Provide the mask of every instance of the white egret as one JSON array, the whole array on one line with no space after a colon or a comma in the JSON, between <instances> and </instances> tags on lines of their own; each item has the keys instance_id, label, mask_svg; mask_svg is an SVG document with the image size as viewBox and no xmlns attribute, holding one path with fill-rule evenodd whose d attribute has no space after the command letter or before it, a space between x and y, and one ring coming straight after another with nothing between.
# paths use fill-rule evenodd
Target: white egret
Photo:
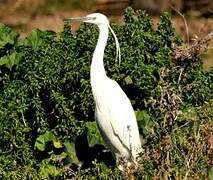
<instances>
[{"instance_id":1,"label":"white egret","mask_svg":"<svg viewBox=\"0 0 213 180\"><path fill-rule=\"evenodd\" d=\"M104 67L103 59L105 47L107 43L109 28L115 37L117 54L120 60L120 51L119 44L115 35L109 24L109 22L106 16L102 14L98 13L94 13L83 17L69 18L66 20L77 21L82 21L86 23L91 23L97 25L99 29L99 36L97 44L93 55L92 60L90 71L90 76L92 91L94 98L96 107L95 111L96 121L101 134L106 144L114 154L117 157L121 157L126 158L129 163L133 164L137 164L136 158L141 151L142 150L141 145L139 132L137 123L134 111L129 99L117 82L107 77Z\"/></svg>"}]
</instances>

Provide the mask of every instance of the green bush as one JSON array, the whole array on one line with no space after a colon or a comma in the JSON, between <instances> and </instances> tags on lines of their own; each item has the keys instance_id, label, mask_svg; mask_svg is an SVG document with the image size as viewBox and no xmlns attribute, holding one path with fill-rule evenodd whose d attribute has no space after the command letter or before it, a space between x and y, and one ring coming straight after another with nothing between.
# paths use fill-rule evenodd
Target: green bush
<instances>
[{"instance_id":1,"label":"green bush","mask_svg":"<svg viewBox=\"0 0 213 180\"><path fill-rule=\"evenodd\" d=\"M19 35L1 23L0 28L0 176L4 179L64 179L69 178L94 179L98 176L102 179L116 179L125 178L128 174L123 174L115 167L115 163L109 151L106 151L94 121L94 101L92 96L89 78L89 73L92 56L98 37L97 27L84 24L73 34L69 25L65 23L64 30L60 33L46 31L34 30L26 39L20 39ZM143 137L143 147L145 151L140 157L141 165L139 169L134 172L134 176L138 179L164 178L177 179L189 178L196 179L213 178L213 170L211 156L213 125L213 71L205 72L202 68L201 58L197 56L183 61L173 61L172 54L176 50L172 47L181 45L182 41L175 33L168 14L164 14L156 29L153 28L151 18L145 13L141 11L134 12L131 8L127 8L124 14L124 24L119 26L115 24L112 25L120 42L122 59L119 66L115 61L115 44L112 36L109 37L104 58L105 68L109 77L116 80L122 87L130 99L136 112L140 132Z\"/></svg>"}]
</instances>

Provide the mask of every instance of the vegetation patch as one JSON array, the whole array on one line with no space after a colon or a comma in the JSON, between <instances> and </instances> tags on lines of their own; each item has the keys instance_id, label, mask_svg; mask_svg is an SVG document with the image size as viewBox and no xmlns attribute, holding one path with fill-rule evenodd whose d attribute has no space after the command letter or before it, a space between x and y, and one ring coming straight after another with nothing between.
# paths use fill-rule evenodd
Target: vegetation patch
<instances>
[{"instance_id":1,"label":"vegetation patch","mask_svg":"<svg viewBox=\"0 0 213 180\"><path fill-rule=\"evenodd\" d=\"M117 179L126 178L130 174L120 172L115 165L115 161L102 141L94 120L94 101L92 96L89 75L91 61L93 52L97 42L98 34L97 27L84 24L73 34L69 24L64 24L64 30L60 33L48 31L33 30L31 34L25 39L20 39L18 34L3 24L0 24L0 176L4 179L67 179L71 178L88 179ZM138 170L131 174L131 178L141 179L213 179L213 171L213 70L206 72L202 69L200 54L196 48L195 54L189 47L192 56L177 56L176 52L184 52L179 47L184 47L181 38L176 35L168 13L163 14L156 30L153 27L151 18L143 11L134 12L130 7L124 13L124 25L111 24L120 42L122 59L120 65L115 62L115 44L112 36L109 37L104 58L105 68L109 77L117 81L129 97L135 110L143 143L144 153L139 156L141 164Z\"/></svg>"}]
</instances>

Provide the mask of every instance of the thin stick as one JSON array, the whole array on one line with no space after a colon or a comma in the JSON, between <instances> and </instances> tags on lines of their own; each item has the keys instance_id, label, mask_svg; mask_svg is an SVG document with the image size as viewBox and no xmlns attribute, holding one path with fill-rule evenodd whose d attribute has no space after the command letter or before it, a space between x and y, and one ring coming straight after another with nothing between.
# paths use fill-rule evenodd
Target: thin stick
<instances>
[{"instance_id":1,"label":"thin stick","mask_svg":"<svg viewBox=\"0 0 213 180\"><path fill-rule=\"evenodd\" d=\"M186 34L187 42L189 45L189 32L187 22L184 15L174 7L171 5L170 6L177 14L181 16L184 22L185 27L186 31Z\"/></svg>"}]
</instances>

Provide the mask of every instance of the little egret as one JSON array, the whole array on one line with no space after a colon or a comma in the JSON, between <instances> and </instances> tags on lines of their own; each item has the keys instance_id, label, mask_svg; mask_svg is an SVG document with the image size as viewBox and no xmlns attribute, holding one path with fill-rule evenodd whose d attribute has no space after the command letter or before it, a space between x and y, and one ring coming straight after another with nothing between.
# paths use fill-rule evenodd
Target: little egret
<instances>
[{"instance_id":1,"label":"little egret","mask_svg":"<svg viewBox=\"0 0 213 180\"><path fill-rule=\"evenodd\" d=\"M97 125L104 140L106 144L110 149L116 157L120 157L125 158L128 162L128 164L137 165L136 159L138 155L142 150L141 145L139 132L137 123L134 111L129 99L117 82L108 78L105 71L104 66L103 60L105 47L107 43L109 28L112 33L115 39L116 45L116 53L118 58L120 59L120 50L118 41L115 34L109 24L109 22L106 16L102 14L98 13L95 13L82 17L69 18L65 20L72 21L82 21L86 23L90 23L98 25L99 30L99 36L97 44L93 55L92 60L90 71L90 78L93 96L95 101L96 108L95 110L95 114Z\"/></svg>"}]
</instances>

